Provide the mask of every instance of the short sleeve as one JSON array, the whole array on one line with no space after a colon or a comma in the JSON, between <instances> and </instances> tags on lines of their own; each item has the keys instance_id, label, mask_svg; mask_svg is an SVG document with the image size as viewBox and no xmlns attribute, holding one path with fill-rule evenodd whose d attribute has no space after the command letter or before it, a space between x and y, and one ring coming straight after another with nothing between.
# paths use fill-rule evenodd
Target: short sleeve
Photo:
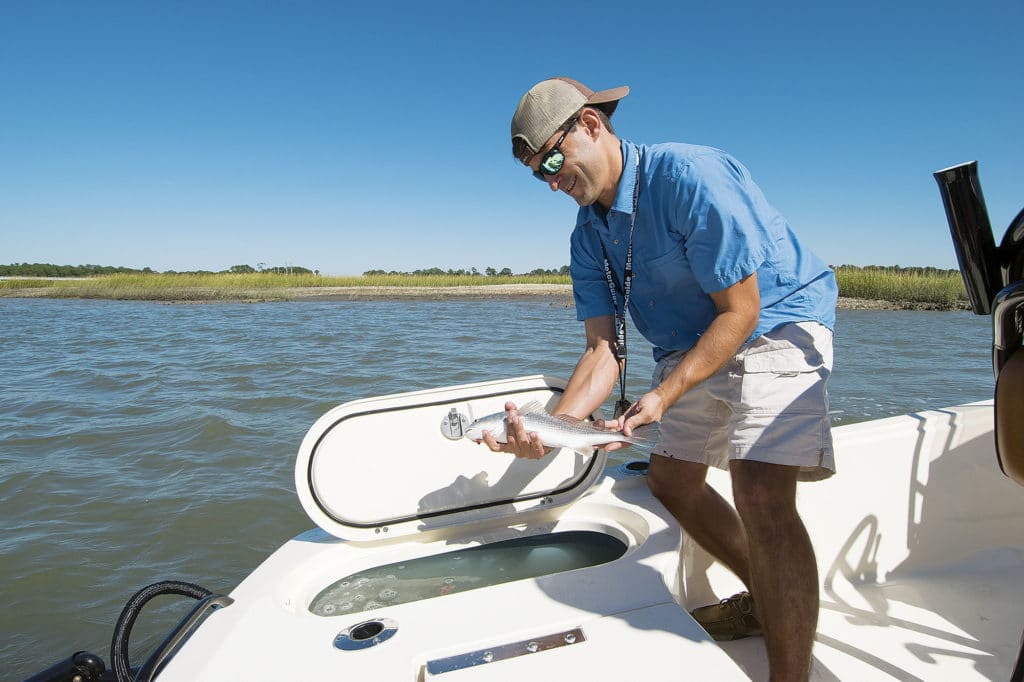
<instances>
[{"instance_id":1,"label":"short sleeve","mask_svg":"<svg viewBox=\"0 0 1024 682\"><path fill-rule=\"evenodd\" d=\"M678 202L677 224L688 226L684 239L684 249L697 281L705 292L712 293L727 288L753 273L766 261L771 247L769 224L777 214L767 202L743 166L723 152L710 150L693 159L684 171L683 182L678 183L679 191L689 194Z\"/></svg>"}]
</instances>

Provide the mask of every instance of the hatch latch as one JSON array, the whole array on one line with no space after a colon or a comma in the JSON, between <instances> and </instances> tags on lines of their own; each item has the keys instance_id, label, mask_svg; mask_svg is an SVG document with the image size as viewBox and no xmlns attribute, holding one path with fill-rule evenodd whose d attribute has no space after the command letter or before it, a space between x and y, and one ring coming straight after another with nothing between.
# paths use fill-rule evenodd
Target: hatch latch
<instances>
[{"instance_id":1,"label":"hatch latch","mask_svg":"<svg viewBox=\"0 0 1024 682\"><path fill-rule=\"evenodd\" d=\"M459 440L463 438L467 427L471 422L467 416L457 411L457 408L451 408L449 412L442 421L440 427L442 434L447 438L451 440Z\"/></svg>"}]
</instances>

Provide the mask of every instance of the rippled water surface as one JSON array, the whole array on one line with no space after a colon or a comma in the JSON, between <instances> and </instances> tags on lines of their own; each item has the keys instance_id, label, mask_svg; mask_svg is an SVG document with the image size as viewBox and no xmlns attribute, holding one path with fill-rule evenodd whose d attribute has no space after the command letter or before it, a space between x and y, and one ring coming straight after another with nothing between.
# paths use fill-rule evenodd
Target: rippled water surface
<instances>
[{"instance_id":1,"label":"rippled water surface","mask_svg":"<svg viewBox=\"0 0 1024 682\"><path fill-rule=\"evenodd\" d=\"M3 521L0 554L0 679L20 679L75 651L88 648L109 661L109 638L122 605L136 589L161 579L186 579L226 593L286 539L311 527L293 492L294 455L306 430L320 414L338 403L369 396L529 374L569 376L582 348L583 335L572 308L547 300L326 302L184 305L127 302L0 299L0 505ZM988 320L966 313L841 311L836 340L836 366L831 385L833 422L839 424L990 398L992 391ZM133 656L140 657L182 614L182 603L171 600L146 611L133 638ZM645 343L633 331L629 377L632 397L644 390L653 364Z\"/></svg>"}]
</instances>

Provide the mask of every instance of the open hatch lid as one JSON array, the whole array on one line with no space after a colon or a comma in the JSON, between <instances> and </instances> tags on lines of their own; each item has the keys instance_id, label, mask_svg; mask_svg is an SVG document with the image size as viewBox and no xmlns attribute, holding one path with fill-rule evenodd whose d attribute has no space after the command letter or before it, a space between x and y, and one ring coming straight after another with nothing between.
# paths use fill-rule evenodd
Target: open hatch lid
<instances>
[{"instance_id":1,"label":"open hatch lid","mask_svg":"<svg viewBox=\"0 0 1024 682\"><path fill-rule=\"evenodd\" d=\"M349 540L377 540L490 519L509 517L528 511L568 504L586 492L602 474L608 455L602 448L586 456L564 447L538 460L518 459L505 453L495 453L467 439L451 440L442 433L441 424L459 412L471 420L503 410L507 400L519 405L537 400L548 409L553 408L566 384L560 379L538 375L356 400L331 409L313 424L301 444L295 467L296 488L304 509L317 526L336 537Z\"/></svg>"}]
</instances>

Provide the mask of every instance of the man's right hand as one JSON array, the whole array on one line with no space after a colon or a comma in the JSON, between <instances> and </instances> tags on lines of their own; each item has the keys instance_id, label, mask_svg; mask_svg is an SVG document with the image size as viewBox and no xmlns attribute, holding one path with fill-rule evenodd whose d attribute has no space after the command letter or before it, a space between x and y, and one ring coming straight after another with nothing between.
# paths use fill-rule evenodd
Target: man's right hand
<instances>
[{"instance_id":1,"label":"man's right hand","mask_svg":"<svg viewBox=\"0 0 1024 682\"><path fill-rule=\"evenodd\" d=\"M505 407L507 420L506 427L506 443L499 443L488 430L483 432L483 442L492 452L503 452L512 454L519 458L534 459L539 459L546 455L548 450L542 443L536 432L527 432L517 411L516 405L512 402L506 402Z\"/></svg>"}]
</instances>

